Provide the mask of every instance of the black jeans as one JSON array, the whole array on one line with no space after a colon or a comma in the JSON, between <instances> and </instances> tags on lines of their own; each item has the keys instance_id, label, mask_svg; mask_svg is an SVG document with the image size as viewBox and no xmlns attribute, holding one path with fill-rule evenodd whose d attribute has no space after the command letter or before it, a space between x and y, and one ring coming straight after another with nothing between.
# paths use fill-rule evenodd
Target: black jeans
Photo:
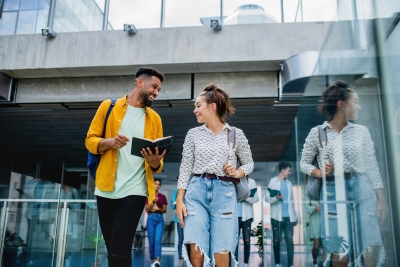
<instances>
[{"instance_id":1,"label":"black jeans","mask_svg":"<svg viewBox=\"0 0 400 267\"><path fill-rule=\"evenodd\" d=\"M242 229L242 233L244 244L244 263L248 263L250 254L250 244L251 228L251 224L253 221L253 219L249 219L245 221L242 221L242 217L238 217L238 236L240 233L240 229ZM235 255L235 256L238 261L238 254L239 246L238 248L239 241L236 248Z\"/></svg>"},{"instance_id":2,"label":"black jeans","mask_svg":"<svg viewBox=\"0 0 400 267\"><path fill-rule=\"evenodd\" d=\"M294 248L293 241L294 223L290 222L290 218L288 217L283 217L281 222L271 218L272 229L273 237L273 246L274 252L275 264L280 264L280 242L282 234L282 230L284 232L287 249L288 261L288 266L293 266Z\"/></svg>"},{"instance_id":3,"label":"black jeans","mask_svg":"<svg viewBox=\"0 0 400 267\"><path fill-rule=\"evenodd\" d=\"M109 267L132 267L132 262L131 253L133 241L137 226L145 205L146 197L144 196L129 196L119 199L110 199L97 196L97 200L99 220L100 225L108 252L108 259Z\"/></svg>"}]
</instances>

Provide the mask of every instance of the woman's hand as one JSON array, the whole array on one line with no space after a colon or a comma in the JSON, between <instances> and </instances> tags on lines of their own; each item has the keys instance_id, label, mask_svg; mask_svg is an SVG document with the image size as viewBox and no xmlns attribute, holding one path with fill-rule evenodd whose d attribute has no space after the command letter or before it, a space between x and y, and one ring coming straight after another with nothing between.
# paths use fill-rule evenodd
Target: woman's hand
<instances>
[{"instance_id":1,"label":"woman's hand","mask_svg":"<svg viewBox=\"0 0 400 267\"><path fill-rule=\"evenodd\" d=\"M332 163L326 163L325 166L325 172L326 176L330 176L334 174L334 164Z\"/></svg>"},{"instance_id":2,"label":"woman's hand","mask_svg":"<svg viewBox=\"0 0 400 267\"><path fill-rule=\"evenodd\" d=\"M378 217L381 219L380 226L384 226L384 225L386 221L387 212L386 201L384 200L379 200L378 203L376 212Z\"/></svg>"},{"instance_id":3,"label":"woman's hand","mask_svg":"<svg viewBox=\"0 0 400 267\"><path fill-rule=\"evenodd\" d=\"M223 170L229 177L236 178L241 178L245 176L244 171L240 169L236 169L234 165L230 164L224 164L223 169Z\"/></svg>"},{"instance_id":4,"label":"woman's hand","mask_svg":"<svg viewBox=\"0 0 400 267\"><path fill-rule=\"evenodd\" d=\"M177 198L176 205L176 213L180 223L181 227L184 227L184 217L188 216L187 215L187 212L186 207L183 201L184 200L178 200Z\"/></svg>"},{"instance_id":5,"label":"woman's hand","mask_svg":"<svg viewBox=\"0 0 400 267\"><path fill-rule=\"evenodd\" d=\"M376 210L376 216L380 218L381 219L380 226L384 226L384 225L386 221L387 214L386 199L384 193L383 188L377 188L379 189L375 189L376 194L377 192L378 202Z\"/></svg>"},{"instance_id":6,"label":"woman's hand","mask_svg":"<svg viewBox=\"0 0 400 267\"><path fill-rule=\"evenodd\" d=\"M330 176L334 174L334 164L332 163L326 163L325 166L325 176ZM323 173L322 169L315 168L311 173L311 175L312 177L321 178L323 177Z\"/></svg>"}]
</instances>

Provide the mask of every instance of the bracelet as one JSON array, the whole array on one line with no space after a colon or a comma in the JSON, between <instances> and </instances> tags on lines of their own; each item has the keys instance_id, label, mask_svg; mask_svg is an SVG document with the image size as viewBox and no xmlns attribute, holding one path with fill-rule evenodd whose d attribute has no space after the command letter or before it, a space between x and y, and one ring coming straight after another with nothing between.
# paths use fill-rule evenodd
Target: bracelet
<instances>
[{"instance_id":1,"label":"bracelet","mask_svg":"<svg viewBox=\"0 0 400 267\"><path fill-rule=\"evenodd\" d=\"M157 168L154 168L150 166L152 170L152 171L156 171L160 168L160 164Z\"/></svg>"}]
</instances>

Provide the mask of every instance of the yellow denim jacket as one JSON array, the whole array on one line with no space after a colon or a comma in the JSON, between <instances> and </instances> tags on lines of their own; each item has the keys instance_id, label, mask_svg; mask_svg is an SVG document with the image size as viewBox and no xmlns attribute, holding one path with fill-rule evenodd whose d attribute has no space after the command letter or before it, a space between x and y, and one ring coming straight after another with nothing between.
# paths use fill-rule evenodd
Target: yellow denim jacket
<instances>
[{"instance_id":1,"label":"yellow denim jacket","mask_svg":"<svg viewBox=\"0 0 400 267\"><path fill-rule=\"evenodd\" d=\"M102 154L99 165L96 172L96 180L95 182L98 189L102 191L113 191L115 182L118 159L118 153L117 149L110 149L100 153L97 150L99 142L103 139L102 136L103 128L106 115L111 103L111 98L102 102L93 119L89 128L85 142L86 147L92 154ZM122 121L125 115L128 103L127 95L117 100L113 109L109 116L106 127L105 138L113 138L118 134ZM148 107L145 107L145 123L144 138L148 138L153 140L157 138L163 137L162 123L160 117L155 111ZM148 188L149 202L153 200L155 196L154 181L152 170L149 164L145 160L145 168ZM163 167L163 161L162 159L159 169L154 172L160 173Z\"/></svg>"}]
</instances>

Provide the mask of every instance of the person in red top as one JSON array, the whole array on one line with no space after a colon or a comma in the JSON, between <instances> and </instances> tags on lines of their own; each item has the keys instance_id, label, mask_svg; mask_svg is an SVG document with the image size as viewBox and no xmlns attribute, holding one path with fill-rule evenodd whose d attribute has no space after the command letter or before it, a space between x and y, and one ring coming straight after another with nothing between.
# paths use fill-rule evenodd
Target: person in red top
<instances>
[{"instance_id":1,"label":"person in red top","mask_svg":"<svg viewBox=\"0 0 400 267\"><path fill-rule=\"evenodd\" d=\"M149 250L150 258L152 261L152 267L159 267L162 265L160 263L161 257L162 239L164 227L164 222L163 213L166 213L168 203L165 195L158 192L161 186L161 180L157 179L154 179L155 189L155 199L149 204L147 199L146 202L145 208L148 215L147 222L146 226L149 243Z\"/></svg>"}]
</instances>

